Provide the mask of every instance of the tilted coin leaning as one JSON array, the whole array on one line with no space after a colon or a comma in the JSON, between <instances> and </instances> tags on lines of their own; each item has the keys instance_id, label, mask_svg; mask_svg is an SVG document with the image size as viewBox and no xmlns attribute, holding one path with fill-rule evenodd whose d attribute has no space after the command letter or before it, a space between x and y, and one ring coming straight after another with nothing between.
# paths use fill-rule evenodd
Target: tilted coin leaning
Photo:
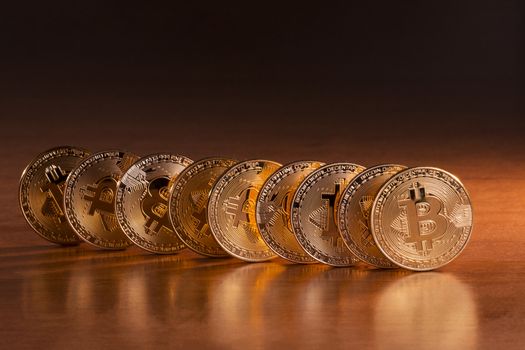
<instances>
[{"instance_id":1,"label":"tilted coin leaning","mask_svg":"<svg viewBox=\"0 0 525 350\"><path fill-rule=\"evenodd\" d=\"M125 172L139 157L133 154L120 151L107 151L94 154L83 160L70 174L67 179L64 194L64 205L67 219L79 237L88 243L103 249L124 249L132 244L118 224L115 212L115 202L117 183Z\"/></svg>"},{"instance_id":2,"label":"tilted coin leaning","mask_svg":"<svg viewBox=\"0 0 525 350\"><path fill-rule=\"evenodd\" d=\"M143 157L129 167L118 183L116 195L116 211L118 222L126 236L136 245L150 252L166 254L178 252L186 247L175 233L168 212L168 200L171 187L178 176L192 161L184 156L160 153Z\"/></svg>"},{"instance_id":3,"label":"tilted coin leaning","mask_svg":"<svg viewBox=\"0 0 525 350\"><path fill-rule=\"evenodd\" d=\"M317 261L306 253L297 240L293 232L290 219L292 199L299 185L304 179L309 174L325 164L313 161L298 161L284 166L277 170L264 184L259 194L256 207L257 223L262 237L268 246L278 255L283 258L296 263L311 263Z\"/></svg>"},{"instance_id":4,"label":"tilted coin leaning","mask_svg":"<svg viewBox=\"0 0 525 350\"><path fill-rule=\"evenodd\" d=\"M236 164L226 171L218 180L211 192L208 208L208 221L212 232L217 241L226 252L242 260L254 262L268 260L276 257L275 253L268 247L262 238L257 226L255 208L257 196L262 186L268 177L280 167L278 163L265 160L251 160Z\"/></svg>"},{"instance_id":5,"label":"tilted coin leaning","mask_svg":"<svg viewBox=\"0 0 525 350\"><path fill-rule=\"evenodd\" d=\"M19 202L23 215L32 228L42 237L51 242L63 245L74 245L80 243L80 239L76 234L66 219L65 214L63 195L65 182L72 169L76 167L81 160L89 154L88 150L67 146L62 146L51 149L40 154L27 166L22 175L19 188Z\"/></svg>"},{"instance_id":6,"label":"tilted coin leaning","mask_svg":"<svg viewBox=\"0 0 525 350\"><path fill-rule=\"evenodd\" d=\"M373 202L381 186L394 175L407 168L400 165L381 165L368 168L358 175L348 184L341 197L337 214L338 218L340 232L343 240L352 253L364 262L377 267L386 268L397 267L388 259L387 259L377 246L370 230L369 218Z\"/></svg>"},{"instance_id":7,"label":"tilted coin leaning","mask_svg":"<svg viewBox=\"0 0 525 350\"><path fill-rule=\"evenodd\" d=\"M323 263L334 266L350 266L359 261L345 245L339 232L336 219L337 205L341 194L347 184L358 174L364 170L362 166L350 163L335 163L326 165L314 171L299 186L292 201L292 216L291 220L293 229L298 241L305 251L315 259Z\"/></svg>"},{"instance_id":8,"label":"tilted coin leaning","mask_svg":"<svg viewBox=\"0 0 525 350\"><path fill-rule=\"evenodd\" d=\"M216 258L234 257L249 262L275 261L303 264L321 263L335 267L344 267L365 264L378 268L403 268L415 271L433 270L444 266L456 258L465 248L472 234L473 216L469 195L458 178L444 170L431 167L407 167L396 164L383 164L367 168L348 162L327 164L317 161L294 161L282 166L278 162L260 159L241 161L220 157L203 158L194 162L185 156L167 153L157 153L140 158L134 154L116 150L94 153L77 147L61 146L41 153L27 165L22 174L19 189L19 203L23 216L36 233L50 242L66 246L86 242L101 249L120 250L134 245L150 253L175 254L188 247L190 252L180 256L195 254Z\"/></svg>"},{"instance_id":9,"label":"tilted coin leaning","mask_svg":"<svg viewBox=\"0 0 525 350\"><path fill-rule=\"evenodd\" d=\"M235 160L223 158L206 158L190 165L179 175L175 181L169 201L169 209L170 217L176 233L183 242L192 250L202 255L213 257L224 257L229 255L218 243L210 230L207 217L208 209L208 201L212 187L220 176L229 168L237 162Z\"/></svg>"}]
</instances>

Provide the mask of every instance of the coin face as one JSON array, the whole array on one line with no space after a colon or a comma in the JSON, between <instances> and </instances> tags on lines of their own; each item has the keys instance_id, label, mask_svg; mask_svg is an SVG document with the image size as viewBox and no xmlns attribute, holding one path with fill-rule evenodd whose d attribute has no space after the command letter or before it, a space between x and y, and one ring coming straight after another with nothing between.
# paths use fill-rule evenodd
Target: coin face
<instances>
[{"instance_id":1,"label":"coin face","mask_svg":"<svg viewBox=\"0 0 525 350\"><path fill-rule=\"evenodd\" d=\"M117 184L123 174L139 157L133 154L117 151L107 151L94 154L83 160L70 174L66 182L64 194L64 200L66 217L78 236L85 241L97 247L107 249L123 249L132 244L119 226L115 213L115 199Z\"/></svg>"},{"instance_id":2,"label":"coin face","mask_svg":"<svg viewBox=\"0 0 525 350\"><path fill-rule=\"evenodd\" d=\"M317 261L307 254L299 244L292 230L290 218L291 212L291 203L298 186L304 179L304 178L315 170L324 165L323 163L312 161L299 161L284 166L279 169L266 181L261 190L257 199L256 210L256 219L262 238L271 249L278 255L283 258L296 263L310 263Z\"/></svg>"},{"instance_id":3,"label":"coin face","mask_svg":"<svg viewBox=\"0 0 525 350\"><path fill-rule=\"evenodd\" d=\"M220 176L229 168L235 164L236 160L221 158L207 158L196 162L189 166L179 175L174 183L171 195L169 201L169 214L177 235L190 249L202 255L213 257L221 257L230 256L217 242L210 230L207 217L208 207L208 201L212 187Z\"/></svg>"},{"instance_id":4,"label":"coin face","mask_svg":"<svg viewBox=\"0 0 525 350\"><path fill-rule=\"evenodd\" d=\"M81 160L90 154L88 150L67 146L63 146L48 150L39 155L26 167L21 177L19 189L19 202L23 215L31 227L42 237L51 242L63 245L75 245L81 242L66 219L64 206L63 195L66 179L72 169L76 167Z\"/></svg>"},{"instance_id":5,"label":"coin face","mask_svg":"<svg viewBox=\"0 0 525 350\"><path fill-rule=\"evenodd\" d=\"M338 202L345 187L355 176L364 170L362 166L350 163L335 163L321 167L310 174L299 186L293 198L291 219L293 231L299 243L307 253L315 259L323 263L334 266L349 266L359 261L345 245L337 227L335 218Z\"/></svg>"},{"instance_id":6,"label":"coin face","mask_svg":"<svg viewBox=\"0 0 525 350\"><path fill-rule=\"evenodd\" d=\"M384 256L376 245L369 227L369 222L370 212L374 200L380 188L386 181L397 173L407 168L401 165L387 164L368 168L356 176L348 185L341 196L340 204L337 213L340 232L344 242L353 254L363 261L376 267L387 268L398 267Z\"/></svg>"},{"instance_id":7,"label":"coin face","mask_svg":"<svg viewBox=\"0 0 525 350\"><path fill-rule=\"evenodd\" d=\"M190 159L179 155L161 153L147 156L140 159L128 168L118 183L116 195L116 214L119 225L128 238L139 247L151 252L163 254L176 253L186 247L176 234L169 217L168 206L169 193L175 180L184 169L193 162Z\"/></svg>"},{"instance_id":8,"label":"coin face","mask_svg":"<svg viewBox=\"0 0 525 350\"><path fill-rule=\"evenodd\" d=\"M281 165L272 161L260 160L251 160L239 163L227 170L218 180L214 186L211 193L208 206L208 221L212 233L221 247L231 255L240 259L253 262L271 259L276 256L263 240L257 227L255 209L257 196L263 184Z\"/></svg>"},{"instance_id":9,"label":"coin face","mask_svg":"<svg viewBox=\"0 0 525 350\"><path fill-rule=\"evenodd\" d=\"M375 242L384 255L397 265L408 269L420 271L435 269L448 263L456 257L465 247L471 234L472 226L472 211L470 199L462 183L453 175L443 170L429 167L417 167L402 171L386 182L381 188L372 206L371 217L371 229Z\"/></svg>"}]
</instances>

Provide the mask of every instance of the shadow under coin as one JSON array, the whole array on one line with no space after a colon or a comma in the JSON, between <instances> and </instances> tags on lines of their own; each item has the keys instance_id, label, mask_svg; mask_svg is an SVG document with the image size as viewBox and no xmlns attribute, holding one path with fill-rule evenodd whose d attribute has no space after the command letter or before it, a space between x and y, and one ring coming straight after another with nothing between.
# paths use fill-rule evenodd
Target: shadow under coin
<instances>
[{"instance_id":1,"label":"shadow under coin","mask_svg":"<svg viewBox=\"0 0 525 350\"><path fill-rule=\"evenodd\" d=\"M449 274L434 272L414 274L396 281L383 290L373 305L375 343L379 349L413 348L424 349L475 349L477 345L477 318L476 305L469 287Z\"/></svg>"}]
</instances>

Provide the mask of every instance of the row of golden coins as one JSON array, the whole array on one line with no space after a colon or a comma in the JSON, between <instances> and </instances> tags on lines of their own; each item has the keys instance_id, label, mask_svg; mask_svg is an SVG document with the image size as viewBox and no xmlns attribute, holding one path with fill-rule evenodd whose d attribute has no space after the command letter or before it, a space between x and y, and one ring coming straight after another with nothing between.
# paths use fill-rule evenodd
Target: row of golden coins
<instances>
[{"instance_id":1,"label":"row of golden coins","mask_svg":"<svg viewBox=\"0 0 525 350\"><path fill-rule=\"evenodd\" d=\"M472 231L472 211L469 197L462 183L453 175L441 169L430 167L407 167L395 164L385 164L367 168L353 163L338 163L326 164L316 161L297 161L284 165L268 160L239 161L220 157L205 158L194 162L185 156L162 153L141 157L123 151L105 151L92 154L85 149L66 146L51 149L37 156L25 169L20 182L19 195L21 209L29 225L46 240L63 245L73 245L84 241L102 249L124 249L134 244L150 252L162 254L175 253L187 247L197 253L211 257L234 257L251 262L265 261L279 256L294 263L323 263L333 266L351 266L362 262L381 268L401 267L418 271L435 269L451 262L465 247Z\"/></svg>"}]
</instances>

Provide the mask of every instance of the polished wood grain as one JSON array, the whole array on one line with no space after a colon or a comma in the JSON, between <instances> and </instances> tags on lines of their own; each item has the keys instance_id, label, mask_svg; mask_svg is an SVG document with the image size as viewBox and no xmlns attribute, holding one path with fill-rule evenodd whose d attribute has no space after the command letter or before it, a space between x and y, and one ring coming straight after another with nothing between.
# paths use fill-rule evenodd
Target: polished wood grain
<instances>
[{"instance_id":1,"label":"polished wood grain","mask_svg":"<svg viewBox=\"0 0 525 350\"><path fill-rule=\"evenodd\" d=\"M179 107L164 100L162 112L156 100L135 100L89 103L83 100L68 104L61 100L25 98L11 103L3 110L15 118L11 125L2 131L3 141L0 198L0 342L3 348L95 349L100 348L212 348L219 349L272 348L317 349L321 348L434 349L522 349L525 341L525 160L523 153L522 122L518 121L511 127L497 129L497 140L488 124L477 124L469 117L462 118L459 130L453 119L442 118L435 130L421 135L411 123L419 121L418 110L413 112L402 129L396 116L374 121L371 107L363 120L332 117L343 113L333 109L327 118L342 127L329 129L321 136L313 115L321 115L320 106L334 106L331 100L312 102L302 98L301 107L279 102L279 111L245 99L232 109L226 103L210 98L212 107ZM472 195L475 225L471 242L462 255L450 264L434 272L413 273L399 269L333 268L321 265L293 265L278 259L272 262L251 264L232 259L208 259L189 252L168 256L158 256L134 248L119 252L98 251L85 245L69 248L57 247L42 240L25 224L17 205L17 183L21 170L34 155L50 146L69 143L96 149L123 147L143 154L167 150L183 153L195 159L212 154L249 158L262 157L282 162L312 158L326 161L349 160L369 165L390 161L410 165L422 164L442 167L458 175ZM155 119L157 129L152 128L148 107L163 118ZM34 112L48 119L31 118L16 120ZM281 121L283 128L275 129L266 124ZM76 113L79 119L69 123L66 115ZM241 115L252 118L249 124L240 124ZM337 107L342 112L349 106L339 100ZM118 119L103 119L112 112L119 115ZM98 116L94 124L87 116L92 112ZM207 112L217 116L205 124ZM295 115L292 119L281 119L282 113ZM438 143L429 142L436 136L442 137ZM397 137L408 131L412 137ZM351 133L357 125L361 133ZM171 109L175 118L166 117Z\"/></svg>"}]
</instances>

